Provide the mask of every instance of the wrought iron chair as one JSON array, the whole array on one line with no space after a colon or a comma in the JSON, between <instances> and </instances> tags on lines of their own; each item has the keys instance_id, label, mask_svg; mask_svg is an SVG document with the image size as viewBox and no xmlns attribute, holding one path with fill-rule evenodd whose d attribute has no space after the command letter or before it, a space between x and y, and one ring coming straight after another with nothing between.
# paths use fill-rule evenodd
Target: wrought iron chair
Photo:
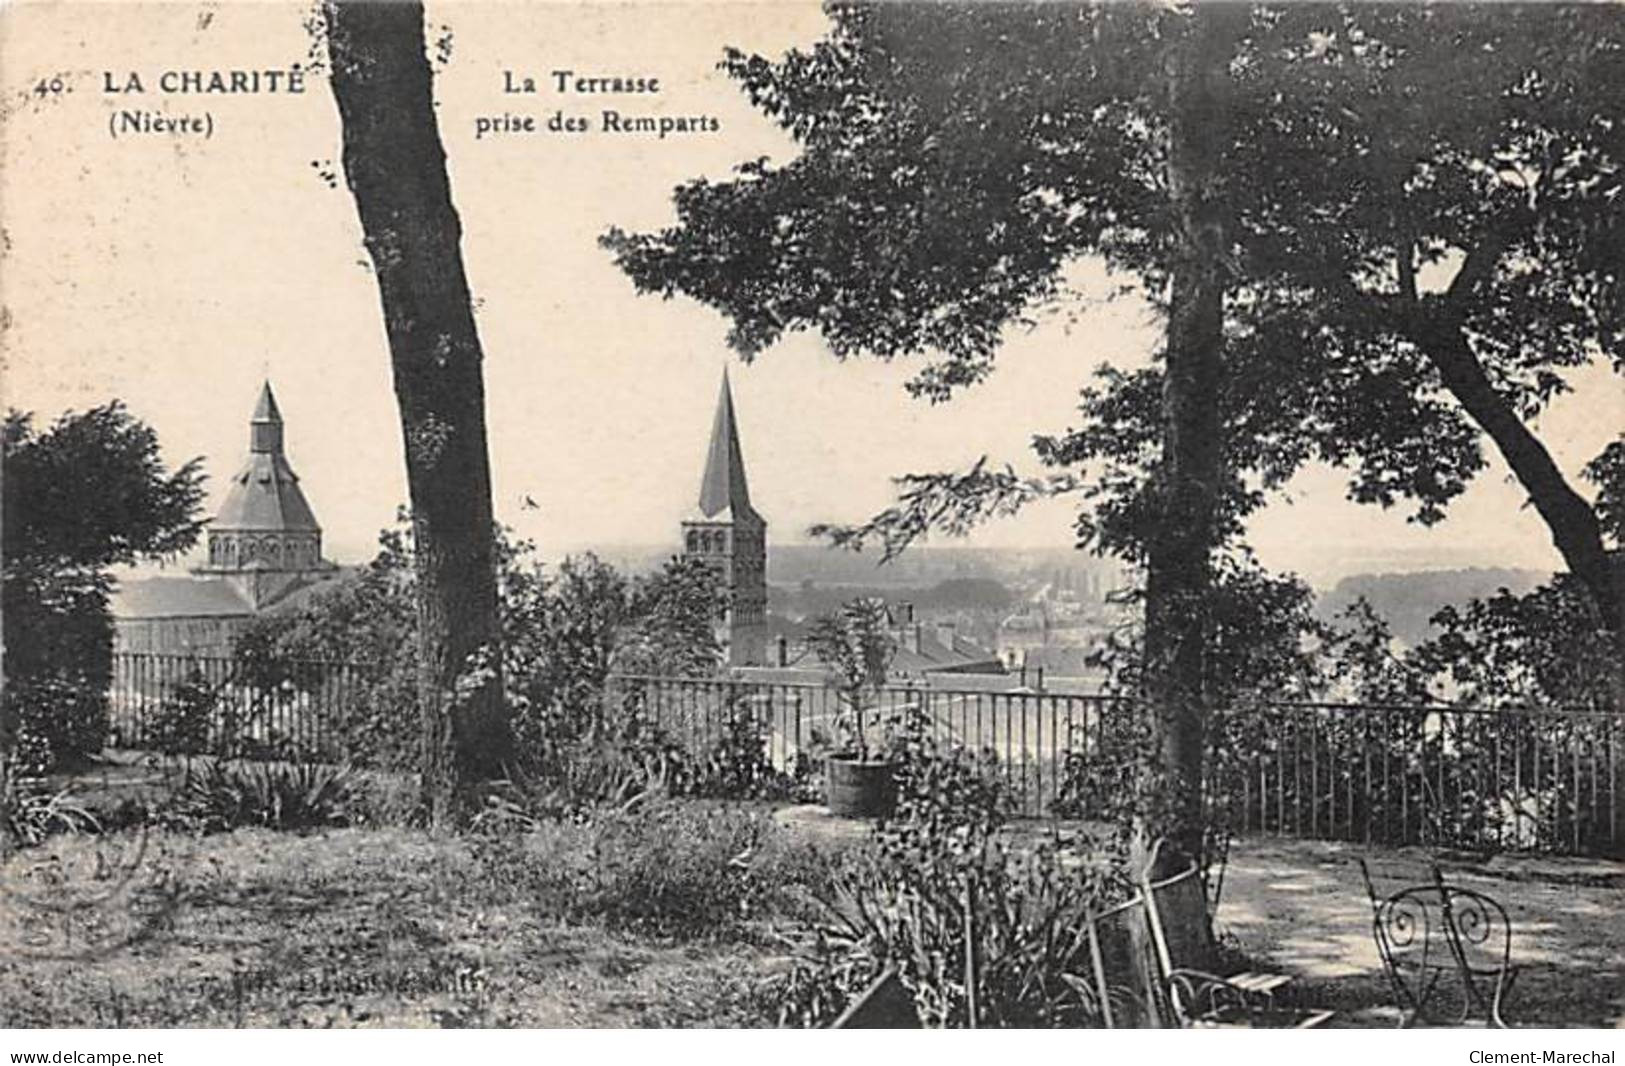
<instances>
[{"instance_id":1,"label":"wrought iron chair","mask_svg":"<svg viewBox=\"0 0 1625 1066\"><path fill-rule=\"evenodd\" d=\"M1519 970L1511 962L1511 924L1503 905L1486 894L1447 883L1436 864L1432 869L1432 883L1411 885L1387 896L1379 896L1366 861L1358 860L1373 909L1373 935L1401 1014L1400 1027L1433 1020L1428 1011L1441 982L1454 971L1461 985L1461 1010L1453 1024L1466 1025L1477 1010L1489 1026L1507 1028L1500 1011Z\"/></svg>"}]
</instances>

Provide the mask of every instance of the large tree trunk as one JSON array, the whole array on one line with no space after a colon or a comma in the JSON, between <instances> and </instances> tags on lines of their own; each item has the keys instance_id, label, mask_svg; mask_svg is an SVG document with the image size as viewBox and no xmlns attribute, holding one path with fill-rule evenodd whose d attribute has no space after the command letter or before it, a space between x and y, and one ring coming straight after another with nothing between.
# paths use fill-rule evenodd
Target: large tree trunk
<instances>
[{"instance_id":1,"label":"large tree trunk","mask_svg":"<svg viewBox=\"0 0 1625 1066\"><path fill-rule=\"evenodd\" d=\"M1528 428L1505 398L1494 388L1453 314L1424 321L1414 332L1445 385L1477 425L1492 439L1548 528L1570 572L1586 586L1598 606L1603 625L1619 639L1625 639L1625 561L1611 556L1603 540L1602 529L1593 507L1572 488L1540 440Z\"/></svg>"},{"instance_id":2,"label":"large tree trunk","mask_svg":"<svg viewBox=\"0 0 1625 1066\"><path fill-rule=\"evenodd\" d=\"M1203 771L1207 712L1204 679L1221 469L1222 430L1218 398L1222 379L1223 309L1228 228L1217 177L1228 126L1229 61L1246 14L1245 5L1203 5L1193 8L1182 39L1171 47L1169 57L1170 128L1166 172L1175 228L1164 380L1162 462L1156 486L1158 519L1147 546L1145 685L1150 714L1152 759L1142 777L1138 834L1142 850L1156 837L1166 838L1169 864L1200 857L1203 849Z\"/></svg>"},{"instance_id":3,"label":"large tree trunk","mask_svg":"<svg viewBox=\"0 0 1625 1066\"><path fill-rule=\"evenodd\" d=\"M453 205L435 114L420 4L324 1L333 87L343 127L343 164L378 280L405 446L419 587L419 687L424 729L422 776L424 798L436 825L456 819L477 783L503 776L513 742L501 695L494 540L481 366L482 360L460 249L460 222ZM477 681L458 694L458 681L482 649L488 653Z\"/></svg>"}]
</instances>

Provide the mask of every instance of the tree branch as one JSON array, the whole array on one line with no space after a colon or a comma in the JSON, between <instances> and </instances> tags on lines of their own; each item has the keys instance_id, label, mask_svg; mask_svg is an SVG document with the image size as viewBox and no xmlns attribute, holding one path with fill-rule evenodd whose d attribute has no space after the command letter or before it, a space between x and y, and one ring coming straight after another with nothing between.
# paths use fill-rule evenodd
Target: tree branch
<instances>
[{"instance_id":1,"label":"tree branch","mask_svg":"<svg viewBox=\"0 0 1625 1066\"><path fill-rule=\"evenodd\" d=\"M1010 467L989 471L985 455L966 473L908 474L893 480L899 486L898 503L858 525L842 526L821 523L809 528L809 535L828 539L832 545L860 552L868 541L878 538L883 546L882 564L893 560L919 537L933 530L961 536L990 519L1012 515L1034 501L1051 498L1082 489L1082 480L1069 474L1037 478L1022 478Z\"/></svg>"},{"instance_id":2,"label":"tree branch","mask_svg":"<svg viewBox=\"0 0 1625 1066\"><path fill-rule=\"evenodd\" d=\"M1552 533L1553 541L1572 574L1584 583L1601 608L1605 624L1614 632L1625 634L1625 571L1611 556L1603 540L1601 524L1593 507L1573 489L1541 441L1527 427L1509 402L1495 389L1453 313L1421 321L1412 336L1440 374L1443 383L1483 431L1490 436Z\"/></svg>"},{"instance_id":3,"label":"tree branch","mask_svg":"<svg viewBox=\"0 0 1625 1066\"><path fill-rule=\"evenodd\" d=\"M1492 228L1484 240L1468 252L1460 269L1445 294L1445 303L1459 319L1465 308L1465 302L1471 298L1480 284L1490 279L1504 254L1518 239L1527 234L1535 219L1534 211L1526 209L1518 212L1514 221Z\"/></svg>"}]
</instances>

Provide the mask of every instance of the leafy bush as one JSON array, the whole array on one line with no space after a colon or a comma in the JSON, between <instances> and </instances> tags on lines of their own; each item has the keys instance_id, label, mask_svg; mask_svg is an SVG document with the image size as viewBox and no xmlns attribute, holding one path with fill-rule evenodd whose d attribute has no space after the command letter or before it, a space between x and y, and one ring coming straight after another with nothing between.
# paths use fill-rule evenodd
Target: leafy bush
<instances>
[{"instance_id":1,"label":"leafy bush","mask_svg":"<svg viewBox=\"0 0 1625 1066\"><path fill-rule=\"evenodd\" d=\"M926 1026L964 1027L970 1022L966 977L967 946L974 942L977 1024L986 1027L1080 1026L1096 1023L1100 1015L1091 982L1085 916L1125 889L1115 866L1101 862L1075 867L1048 845L1020 852L1005 848L996 835L1010 807L1010 799L986 773L982 758L956 749L943 753L914 745L903 759L897 819L880 827L874 851L841 865L816 897L822 913L801 930L801 960L771 988L783 1024L826 1025L888 966L896 967ZM975 936L967 938L967 913Z\"/></svg>"},{"instance_id":2,"label":"leafy bush","mask_svg":"<svg viewBox=\"0 0 1625 1066\"><path fill-rule=\"evenodd\" d=\"M798 756L788 772L776 767L771 760L766 732L750 707L732 692L720 735L695 765L691 780L687 782L687 793L704 798L777 800L811 798L818 786L812 778L810 763Z\"/></svg>"},{"instance_id":3,"label":"leafy bush","mask_svg":"<svg viewBox=\"0 0 1625 1066\"><path fill-rule=\"evenodd\" d=\"M585 816L508 824L520 832L494 832L495 822L485 822L486 833L471 838L487 878L503 884L508 892L554 917L601 921L613 928L668 938L724 938L741 934L753 921L778 910L798 907L798 886L822 883L825 862L812 846L793 842L763 813L704 803L651 800L623 810L600 809Z\"/></svg>"},{"instance_id":4,"label":"leafy bush","mask_svg":"<svg viewBox=\"0 0 1625 1066\"><path fill-rule=\"evenodd\" d=\"M508 781L499 783L487 799L488 807L473 820L475 829L516 825L531 826L557 818L588 818L601 809L617 810L651 797L685 794L691 769L687 754L655 732L643 735L598 734L553 746L546 769L532 772L518 767Z\"/></svg>"},{"instance_id":5,"label":"leafy bush","mask_svg":"<svg viewBox=\"0 0 1625 1066\"><path fill-rule=\"evenodd\" d=\"M589 553L545 569L534 557L534 545L496 530L504 692L522 772L535 776L558 775L561 763L580 760L583 741L591 754L609 733L636 732L642 744L650 732L603 720L605 682L611 670L685 677L710 676L721 661L713 625L721 593L714 572L698 559L672 559L658 573L632 580ZM242 683L263 694L283 687L321 699L324 734L334 740L337 756L359 767L409 771L418 765L421 730L416 687L416 575L408 512L401 511L397 526L380 533L378 556L359 575L326 588L295 609L259 617L238 638L234 650ZM329 671L299 669L310 662L337 660L345 664L342 704L323 685ZM479 657L464 665L464 679L472 684L498 664Z\"/></svg>"},{"instance_id":6,"label":"leafy bush","mask_svg":"<svg viewBox=\"0 0 1625 1066\"><path fill-rule=\"evenodd\" d=\"M600 807L620 808L642 797L722 799L783 799L811 796L816 790L805 760L798 760L788 773L771 762L766 733L748 706L736 698L725 710L720 734L698 753L648 716L642 690L632 684L619 690L617 699L596 699L592 722L565 726L558 735L540 737L492 799L491 808L480 816L487 822L531 823L559 817L586 816Z\"/></svg>"},{"instance_id":7,"label":"leafy bush","mask_svg":"<svg viewBox=\"0 0 1625 1066\"><path fill-rule=\"evenodd\" d=\"M0 748L25 773L36 775L101 754L108 730L107 693L111 675L112 624L107 613L105 583L97 574L80 585L51 576L7 574L5 593L6 685L0 700Z\"/></svg>"},{"instance_id":8,"label":"leafy bush","mask_svg":"<svg viewBox=\"0 0 1625 1066\"><path fill-rule=\"evenodd\" d=\"M148 743L158 751L168 755L198 755L207 750L210 731L218 701L218 696L199 671L172 690L154 711L148 726Z\"/></svg>"},{"instance_id":9,"label":"leafy bush","mask_svg":"<svg viewBox=\"0 0 1625 1066\"><path fill-rule=\"evenodd\" d=\"M4 695L0 699L0 748L18 767L33 776L98 756L102 751L109 726L105 683L88 676L70 676L64 671L48 676L7 676Z\"/></svg>"},{"instance_id":10,"label":"leafy bush","mask_svg":"<svg viewBox=\"0 0 1625 1066\"><path fill-rule=\"evenodd\" d=\"M366 809L364 788L353 769L313 763L250 763L219 760L190 765L163 814L167 821L204 832L223 831L246 826L292 830L352 825Z\"/></svg>"}]
</instances>

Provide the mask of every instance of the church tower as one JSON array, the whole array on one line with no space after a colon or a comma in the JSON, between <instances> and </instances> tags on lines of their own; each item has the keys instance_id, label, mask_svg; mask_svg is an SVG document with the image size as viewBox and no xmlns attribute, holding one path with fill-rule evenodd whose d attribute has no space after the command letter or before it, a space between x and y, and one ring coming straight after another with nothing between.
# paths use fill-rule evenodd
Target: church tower
<instances>
[{"instance_id":1,"label":"church tower","mask_svg":"<svg viewBox=\"0 0 1625 1066\"><path fill-rule=\"evenodd\" d=\"M725 368L696 510L682 521L683 556L702 558L718 569L728 593L728 606L719 626L719 638L730 666L763 665L766 661L765 521L751 506L728 377Z\"/></svg>"},{"instance_id":2,"label":"church tower","mask_svg":"<svg viewBox=\"0 0 1625 1066\"><path fill-rule=\"evenodd\" d=\"M196 572L226 578L255 611L312 577L326 576L333 566L321 559L321 529L284 454L284 423L268 381L263 386L250 423L249 459L233 478L226 498L207 532L208 563Z\"/></svg>"}]
</instances>

